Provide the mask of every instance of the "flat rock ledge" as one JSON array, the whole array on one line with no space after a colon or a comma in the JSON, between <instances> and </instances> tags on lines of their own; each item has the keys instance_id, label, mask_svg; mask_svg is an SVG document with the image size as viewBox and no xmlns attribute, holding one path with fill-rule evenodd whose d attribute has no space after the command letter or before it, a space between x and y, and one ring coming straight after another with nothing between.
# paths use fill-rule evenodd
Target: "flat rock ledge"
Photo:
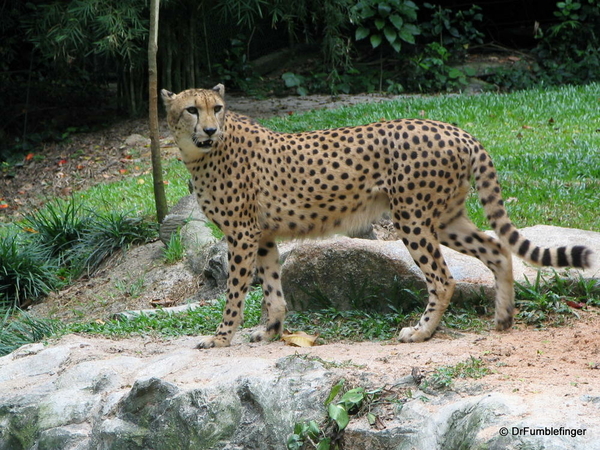
<instances>
[{"instance_id":1,"label":"flat rock ledge","mask_svg":"<svg viewBox=\"0 0 600 450\"><path fill-rule=\"evenodd\" d=\"M365 417L352 420L345 433L344 448L348 450L468 449L600 449L600 396L586 395L562 399L549 392L524 399L505 393L484 392L476 385L457 391L436 394L421 391L409 373L394 371L372 372L366 367L346 362L327 362L301 350L277 345L277 356L269 355L264 344L253 346L249 344L207 352L194 351L190 337L167 342L147 342L136 347L131 340L115 341L69 335L51 345L30 344L0 359L0 450L36 449L41 450L151 449L155 450L202 449L285 449L287 439L296 422L325 419L324 403L333 385L343 377L355 385L386 386L392 390L404 390L405 400L375 411L381 418L382 427L370 427ZM393 347L372 343L361 343L372 348L374 354L393 355Z\"/></svg>"}]
</instances>

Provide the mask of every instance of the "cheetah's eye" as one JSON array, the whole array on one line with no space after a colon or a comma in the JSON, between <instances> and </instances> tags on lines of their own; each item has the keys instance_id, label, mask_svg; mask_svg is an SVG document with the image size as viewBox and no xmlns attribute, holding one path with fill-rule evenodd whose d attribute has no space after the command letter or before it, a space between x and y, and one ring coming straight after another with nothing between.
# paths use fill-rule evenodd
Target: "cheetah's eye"
<instances>
[{"instance_id":1,"label":"cheetah's eye","mask_svg":"<svg viewBox=\"0 0 600 450\"><path fill-rule=\"evenodd\" d=\"M190 107L186 108L186 110L187 112L194 115L198 115L198 109L195 107Z\"/></svg>"},{"instance_id":2,"label":"cheetah's eye","mask_svg":"<svg viewBox=\"0 0 600 450\"><path fill-rule=\"evenodd\" d=\"M215 113L219 113L222 109L223 108L222 105L217 105L214 107L214 111Z\"/></svg>"}]
</instances>

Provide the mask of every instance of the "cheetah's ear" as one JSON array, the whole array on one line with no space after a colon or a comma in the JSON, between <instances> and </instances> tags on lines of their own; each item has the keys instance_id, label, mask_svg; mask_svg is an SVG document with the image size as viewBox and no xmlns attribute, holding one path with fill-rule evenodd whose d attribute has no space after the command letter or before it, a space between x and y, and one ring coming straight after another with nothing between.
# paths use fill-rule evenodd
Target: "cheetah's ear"
<instances>
[{"instance_id":1,"label":"cheetah's ear","mask_svg":"<svg viewBox=\"0 0 600 450\"><path fill-rule=\"evenodd\" d=\"M161 89L161 97L166 108L168 109L174 100L176 96L176 94L165 89Z\"/></svg>"},{"instance_id":2,"label":"cheetah's ear","mask_svg":"<svg viewBox=\"0 0 600 450\"><path fill-rule=\"evenodd\" d=\"M223 98L224 98L225 89L224 85L219 83L211 89L216 92Z\"/></svg>"}]
</instances>

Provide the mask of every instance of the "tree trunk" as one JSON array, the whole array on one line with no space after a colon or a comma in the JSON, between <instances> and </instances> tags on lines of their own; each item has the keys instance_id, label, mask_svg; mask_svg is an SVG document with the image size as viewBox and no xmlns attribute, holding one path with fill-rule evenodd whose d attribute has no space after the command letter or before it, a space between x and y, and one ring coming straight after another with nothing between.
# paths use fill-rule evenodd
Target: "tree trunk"
<instances>
[{"instance_id":1,"label":"tree trunk","mask_svg":"<svg viewBox=\"0 0 600 450\"><path fill-rule=\"evenodd\" d=\"M160 0L151 0L150 15L150 28L148 50L149 96L149 122L151 145L151 155L153 175L153 184L158 224L162 222L167 213L167 204L163 180L159 136L158 115L157 80L158 76L157 69L158 32L159 14L159 6Z\"/></svg>"}]
</instances>

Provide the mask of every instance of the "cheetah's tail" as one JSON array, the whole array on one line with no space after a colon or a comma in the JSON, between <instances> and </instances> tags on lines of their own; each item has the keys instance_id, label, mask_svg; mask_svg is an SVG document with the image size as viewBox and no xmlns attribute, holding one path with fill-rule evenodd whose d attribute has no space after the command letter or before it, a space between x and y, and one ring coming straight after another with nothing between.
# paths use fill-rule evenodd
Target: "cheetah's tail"
<instances>
[{"instance_id":1,"label":"cheetah's tail","mask_svg":"<svg viewBox=\"0 0 600 450\"><path fill-rule=\"evenodd\" d=\"M482 148L474 154L471 161L480 200L484 208L488 221L502 242L509 247L511 251L526 261L539 266L590 268L592 251L588 247L580 245L547 248L536 246L528 239L521 235L508 216L501 193L494 165L486 151Z\"/></svg>"}]
</instances>

